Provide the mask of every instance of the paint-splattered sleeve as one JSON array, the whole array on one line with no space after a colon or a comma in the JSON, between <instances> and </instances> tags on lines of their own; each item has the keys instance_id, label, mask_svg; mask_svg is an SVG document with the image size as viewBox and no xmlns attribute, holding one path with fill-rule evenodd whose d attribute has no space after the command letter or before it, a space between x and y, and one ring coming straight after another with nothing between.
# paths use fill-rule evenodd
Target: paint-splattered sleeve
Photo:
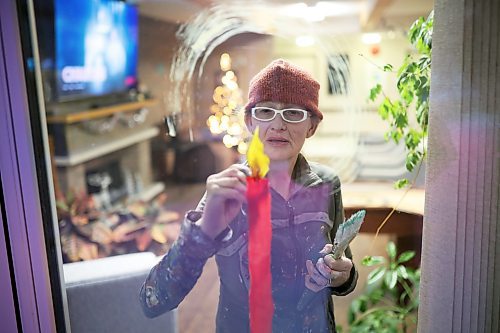
<instances>
[{"instance_id":1,"label":"paint-splattered sleeve","mask_svg":"<svg viewBox=\"0 0 500 333\"><path fill-rule=\"evenodd\" d=\"M140 291L140 301L144 312L146 316L151 318L176 308L193 287L201 274L206 261L222 247L225 240L229 238L231 230L227 229L220 236L213 240L201 231L201 229L194 223L201 218L201 211L191 211L186 214L179 237L167 254L162 259L150 272Z\"/></svg>"}]
</instances>

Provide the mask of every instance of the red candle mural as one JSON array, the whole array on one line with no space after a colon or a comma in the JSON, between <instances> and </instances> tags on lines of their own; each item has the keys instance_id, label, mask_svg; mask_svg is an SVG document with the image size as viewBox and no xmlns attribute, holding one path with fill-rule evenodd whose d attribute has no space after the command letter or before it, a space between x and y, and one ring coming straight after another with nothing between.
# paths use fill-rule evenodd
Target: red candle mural
<instances>
[{"instance_id":1,"label":"red candle mural","mask_svg":"<svg viewBox=\"0 0 500 333\"><path fill-rule=\"evenodd\" d=\"M271 243L272 231L270 218L271 206L271 202L268 179L264 178L269 169L269 160L268 156L264 154L263 144L259 138L259 131L257 127L248 149L247 158L252 174L247 179L247 197L248 207L249 241L248 249L249 253L249 266L250 280L249 305L250 331L253 333L270 333L272 330L272 321L274 309L271 288L272 284L271 279Z\"/></svg>"}]
</instances>

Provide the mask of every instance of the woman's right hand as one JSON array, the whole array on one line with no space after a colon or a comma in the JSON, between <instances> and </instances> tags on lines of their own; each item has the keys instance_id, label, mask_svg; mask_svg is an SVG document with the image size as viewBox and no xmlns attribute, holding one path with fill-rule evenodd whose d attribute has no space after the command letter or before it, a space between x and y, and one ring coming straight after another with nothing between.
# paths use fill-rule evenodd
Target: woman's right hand
<instances>
[{"instance_id":1,"label":"woman's right hand","mask_svg":"<svg viewBox=\"0 0 500 333\"><path fill-rule=\"evenodd\" d=\"M224 230L237 215L240 210L242 205L246 200L246 187L247 185L246 178L250 173L249 167L242 165L234 164L219 173L211 175L207 178L206 189L206 199L202 217L197 223L205 234L214 239L218 235Z\"/></svg>"}]
</instances>

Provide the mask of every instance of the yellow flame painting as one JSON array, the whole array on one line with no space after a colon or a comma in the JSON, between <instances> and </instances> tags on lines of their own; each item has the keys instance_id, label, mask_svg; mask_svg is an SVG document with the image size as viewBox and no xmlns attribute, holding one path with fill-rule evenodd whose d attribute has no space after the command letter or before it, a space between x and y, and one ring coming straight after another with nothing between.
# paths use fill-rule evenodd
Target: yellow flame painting
<instances>
[{"instance_id":1,"label":"yellow flame painting","mask_svg":"<svg viewBox=\"0 0 500 333\"><path fill-rule=\"evenodd\" d=\"M269 170L269 166L270 160L268 156L264 152L264 146L262 142L259 137L259 128L257 127L255 131L249 146L247 154L247 159L252 173L252 177L257 178L264 178Z\"/></svg>"}]
</instances>

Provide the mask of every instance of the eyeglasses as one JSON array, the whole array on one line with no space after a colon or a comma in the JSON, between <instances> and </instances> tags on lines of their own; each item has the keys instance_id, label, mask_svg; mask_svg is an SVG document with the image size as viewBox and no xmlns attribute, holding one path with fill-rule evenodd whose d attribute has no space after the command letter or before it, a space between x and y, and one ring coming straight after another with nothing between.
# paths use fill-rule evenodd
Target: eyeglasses
<instances>
[{"instance_id":1,"label":"eyeglasses","mask_svg":"<svg viewBox=\"0 0 500 333\"><path fill-rule=\"evenodd\" d=\"M269 107L254 107L251 109L252 113L252 117L260 121L264 121L266 122L271 121L275 118L277 114L281 114L280 115L284 121L292 123L298 123L303 121L307 119L310 115L308 111L302 109L292 108L288 108L279 110Z\"/></svg>"}]
</instances>

